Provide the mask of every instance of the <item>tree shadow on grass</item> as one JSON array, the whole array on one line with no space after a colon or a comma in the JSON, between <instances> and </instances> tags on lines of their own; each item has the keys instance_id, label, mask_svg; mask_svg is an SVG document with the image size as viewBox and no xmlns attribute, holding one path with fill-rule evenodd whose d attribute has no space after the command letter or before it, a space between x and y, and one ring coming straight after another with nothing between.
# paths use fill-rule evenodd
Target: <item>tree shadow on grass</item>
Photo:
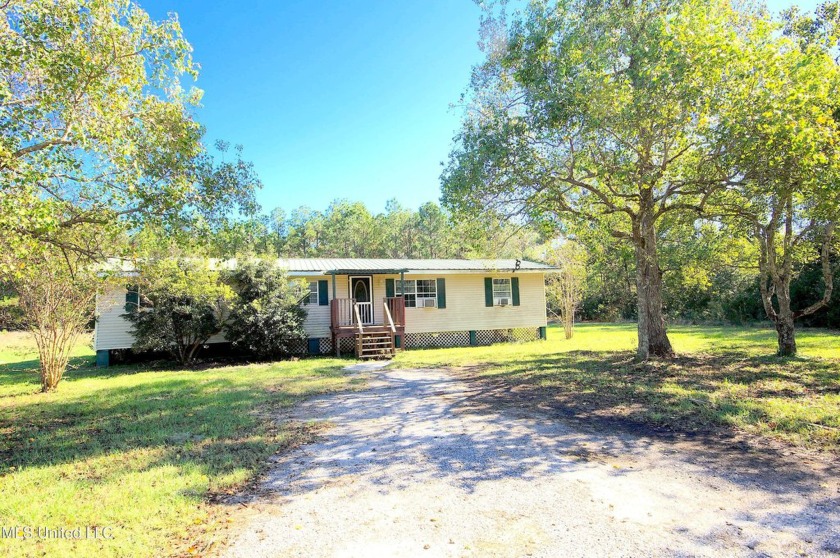
<instances>
[{"instance_id":1,"label":"tree shadow on grass","mask_svg":"<svg viewBox=\"0 0 840 558\"><path fill-rule=\"evenodd\" d=\"M260 416L260 412L286 407L307 396L325 391L316 381L310 382L308 377L333 378L343 375L338 365L326 364L309 368L305 377L297 378L295 373L286 378L279 369L276 380L250 381L239 372L228 376L219 370L186 370L165 374L149 374L143 381L121 382L121 386L107 383L81 393L58 393L59 400L47 395L0 408L0 471L75 462L138 449L160 449L164 452L147 466L154 467L164 463L200 466L211 478L243 468L261 468L270 454L285 443L288 435ZM91 368L79 369L78 377L112 379L138 370L129 367L120 370ZM18 369L0 369L0 376L16 376L19 383L26 367L23 362Z\"/></svg>"},{"instance_id":2,"label":"tree shadow on grass","mask_svg":"<svg viewBox=\"0 0 840 558\"><path fill-rule=\"evenodd\" d=\"M620 431L667 440L693 440L712 463L716 450L731 450L736 459L749 453L740 470L749 470L762 459L752 453L765 452L767 466L792 452L790 445L777 443L738 431L735 425L755 425L773 420L761 398L771 398L792 406L809 404L811 398L840 393L840 363L828 360L748 356L742 353L685 356L672 361L654 361L642 364L634 363L632 353L598 353L579 351L519 360L502 368L481 365L455 371L460 376L480 386L470 405L534 410L601 431ZM810 428L824 437L811 441L834 453L838 450L840 436L832 436L832 426L821 428L810 424L794 424L790 428ZM725 455L716 458L732 461Z\"/></svg>"},{"instance_id":3,"label":"tree shadow on grass","mask_svg":"<svg viewBox=\"0 0 840 558\"><path fill-rule=\"evenodd\" d=\"M663 421L663 424L690 430L727 423L726 416L753 411L747 400L729 399L729 410L707 405L711 396L725 396L727 390L741 390L752 397L787 397L794 399L816 395L840 393L840 362L818 359L796 359L772 357L755 357L742 353L728 353L724 356L712 355L683 356L673 360L636 364L630 352L603 352L576 351L521 359L512 364L494 365L478 365L460 370L461 375L485 382L495 382L501 395L553 406L572 414L583 413L594 415L641 405L649 412L672 413L671 418L686 420Z\"/></svg>"},{"instance_id":4,"label":"tree shadow on grass","mask_svg":"<svg viewBox=\"0 0 840 558\"><path fill-rule=\"evenodd\" d=\"M97 367L93 356L78 356L69 358L68 367L61 382L85 378L109 378L134 373L140 371L148 371L155 367L133 365L106 367ZM0 364L0 387L24 384L32 384L40 388L39 365L39 360L36 358L27 360Z\"/></svg>"}]
</instances>

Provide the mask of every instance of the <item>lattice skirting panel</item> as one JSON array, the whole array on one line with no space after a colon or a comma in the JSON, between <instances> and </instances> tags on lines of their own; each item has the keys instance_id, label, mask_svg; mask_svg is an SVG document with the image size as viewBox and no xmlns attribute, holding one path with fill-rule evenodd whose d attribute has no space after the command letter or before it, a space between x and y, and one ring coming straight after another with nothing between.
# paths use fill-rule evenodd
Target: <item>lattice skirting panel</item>
<instances>
[{"instance_id":1,"label":"lattice skirting panel","mask_svg":"<svg viewBox=\"0 0 840 558\"><path fill-rule=\"evenodd\" d=\"M469 331L454 331L452 332L411 333L406 333L404 346L406 349L417 348L452 347L461 346L468 346L470 343Z\"/></svg>"},{"instance_id":2,"label":"lattice skirting panel","mask_svg":"<svg viewBox=\"0 0 840 558\"><path fill-rule=\"evenodd\" d=\"M303 354L307 353L307 339L301 339L299 340L295 340L290 343L289 349L289 353L294 355Z\"/></svg>"},{"instance_id":3,"label":"lattice skirting panel","mask_svg":"<svg viewBox=\"0 0 840 558\"><path fill-rule=\"evenodd\" d=\"M319 338L319 352L322 354L329 354L333 352L333 347L331 338Z\"/></svg>"},{"instance_id":4,"label":"lattice skirting panel","mask_svg":"<svg viewBox=\"0 0 840 558\"><path fill-rule=\"evenodd\" d=\"M452 331L444 332L406 333L402 342L402 347L406 349L419 348L437 348L467 346L471 346L470 331ZM496 343L523 342L532 341L540 339L539 328L512 328L508 329L480 330L475 331L475 345L490 345ZM334 350L331 338L327 337L318 339L318 346L320 354L332 354ZM355 339L350 337L340 338L342 354L349 354L355 352ZM300 348L296 347L294 352L307 353L307 342L303 341Z\"/></svg>"},{"instance_id":5,"label":"lattice skirting panel","mask_svg":"<svg viewBox=\"0 0 840 558\"><path fill-rule=\"evenodd\" d=\"M351 337L346 337L339 340L342 354L346 354L355 352L355 339ZM334 350L332 340L331 338L328 337L324 338L319 338L319 350L320 354L333 354Z\"/></svg>"},{"instance_id":6,"label":"lattice skirting panel","mask_svg":"<svg viewBox=\"0 0 840 558\"><path fill-rule=\"evenodd\" d=\"M516 342L523 342L532 341L540 339L539 328L509 328L511 329L476 330L476 345L490 345L495 343Z\"/></svg>"}]
</instances>

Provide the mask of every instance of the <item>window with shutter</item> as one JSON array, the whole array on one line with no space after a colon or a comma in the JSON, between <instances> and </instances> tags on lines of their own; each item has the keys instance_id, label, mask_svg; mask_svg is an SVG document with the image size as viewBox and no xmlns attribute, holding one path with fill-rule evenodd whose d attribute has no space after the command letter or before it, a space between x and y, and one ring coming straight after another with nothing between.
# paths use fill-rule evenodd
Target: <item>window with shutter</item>
<instances>
[{"instance_id":1,"label":"window with shutter","mask_svg":"<svg viewBox=\"0 0 840 558\"><path fill-rule=\"evenodd\" d=\"M139 306L140 299L139 294L139 290L138 286L134 285L128 285L125 297L125 304L124 308L126 312L134 312L138 310Z\"/></svg>"}]
</instances>

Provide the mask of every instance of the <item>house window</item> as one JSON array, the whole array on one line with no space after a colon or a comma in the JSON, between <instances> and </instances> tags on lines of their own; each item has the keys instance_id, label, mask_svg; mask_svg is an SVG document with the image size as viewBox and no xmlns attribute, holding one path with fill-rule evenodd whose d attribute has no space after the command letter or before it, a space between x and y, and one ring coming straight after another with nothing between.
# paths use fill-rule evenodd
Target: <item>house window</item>
<instances>
[{"instance_id":1,"label":"house window","mask_svg":"<svg viewBox=\"0 0 840 558\"><path fill-rule=\"evenodd\" d=\"M437 288L435 279L427 279L425 280L414 280L396 281L396 288L398 296L402 295L405 299L405 307L437 307Z\"/></svg>"},{"instance_id":2,"label":"house window","mask_svg":"<svg viewBox=\"0 0 840 558\"><path fill-rule=\"evenodd\" d=\"M511 280L508 278L499 279L493 278L492 285L494 305L499 306L503 306L512 304L512 297Z\"/></svg>"},{"instance_id":3,"label":"house window","mask_svg":"<svg viewBox=\"0 0 840 558\"><path fill-rule=\"evenodd\" d=\"M309 296L308 294L307 304L318 304L319 300L318 283L317 281L311 281L308 283L309 291Z\"/></svg>"},{"instance_id":4,"label":"house window","mask_svg":"<svg viewBox=\"0 0 840 558\"><path fill-rule=\"evenodd\" d=\"M125 299L126 303L124 307L127 312L133 312L139 310L153 308L154 304L148 297L140 292L138 285L128 285Z\"/></svg>"}]
</instances>

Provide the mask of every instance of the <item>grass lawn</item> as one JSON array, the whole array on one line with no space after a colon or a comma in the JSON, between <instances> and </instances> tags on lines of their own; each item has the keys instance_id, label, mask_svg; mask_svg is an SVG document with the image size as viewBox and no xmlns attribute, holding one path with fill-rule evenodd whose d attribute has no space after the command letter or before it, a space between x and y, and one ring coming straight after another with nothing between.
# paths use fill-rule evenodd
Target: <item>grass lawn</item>
<instances>
[{"instance_id":1,"label":"grass lawn","mask_svg":"<svg viewBox=\"0 0 840 558\"><path fill-rule=\"evenodd\" d=\"M655 361L642 365L632 362L636 341L635 324L579 324L571 341L564 339L562 327L549 327L548 340L519 344L503 344L485 347L406 351L398 355L393 367L447 367L459 369L487 385L486 397L556 410L585 419L602 419L687 432L736 428L751 433L783 440L787 443L840 452L840 333L821 330L799 330L797 336L800 356L786 359L775 357L775 330L757 328L674 326L668 332L679 357L673 361Z\"/></svg>"},{"instance_id":2,"label":"grass lawn","mask_svg":"<svg viewBox=\"0 0 840 558\"><path fill-rule=\"evenodd\" d=\"M353 387L340 369L348 362L329 358L280 363L193 370L119 366L108 369L94 369L91 348L77 346L71 369L55 393L40 395L35 346L26 334L0 333L0 527L110 527L113 539L73 541L0 538L0 556L151 556L199 553L225 519L212 497L240 488L257 475L272 453L309 437L315 425L277 426L268 415L309 395Z\"/></svg>"}]
</instances>

